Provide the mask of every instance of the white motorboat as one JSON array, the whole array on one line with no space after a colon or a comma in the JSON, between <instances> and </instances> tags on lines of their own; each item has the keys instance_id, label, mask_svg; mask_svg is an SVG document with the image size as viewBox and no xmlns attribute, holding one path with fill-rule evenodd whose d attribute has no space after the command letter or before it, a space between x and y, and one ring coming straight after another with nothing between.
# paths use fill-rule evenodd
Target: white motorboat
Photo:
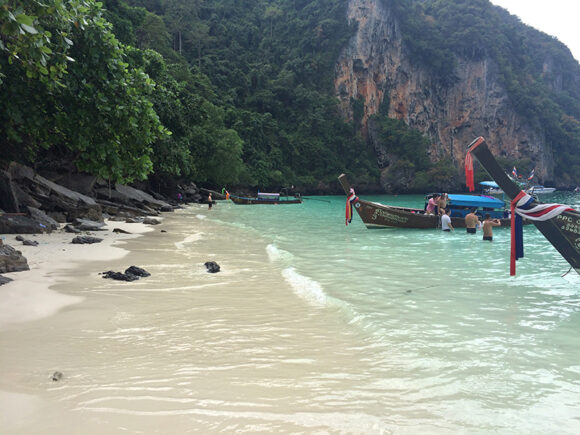
<instances>
[{"instance_id":1,"label":"white motorboat","mask_svg":"<svg viewBox=\"0 0 580 435\"><path fill-rule=\"evenodd\" d=\"M529 187L531 188L526 189L526 193L531 194L529 195L538 194L543 194L552 193L557 190L555 189L557 188L545 187L541 185L536 185L534 186Z\"/></svg>"}]
</instances>

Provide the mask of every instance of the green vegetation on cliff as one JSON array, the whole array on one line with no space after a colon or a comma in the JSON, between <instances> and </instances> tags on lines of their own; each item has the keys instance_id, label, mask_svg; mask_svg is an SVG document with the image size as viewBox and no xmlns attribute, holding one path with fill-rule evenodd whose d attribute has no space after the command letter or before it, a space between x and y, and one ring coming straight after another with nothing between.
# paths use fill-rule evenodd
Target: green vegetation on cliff
<instances>
[{"instance_id":1,"label":"green vegetation on cliff","mask_svg":"<svg viewBox=\"0 0 580 435\"><path fill-rule=\"evenodd\" d=\"M150 176L206 182L215 186L238 184L277 188L294 183L304 190L335 179L340 172L350 172L357 181L377 181L379 171L376 158L359 132L363 111L361 100L352 100L354 121L346 122L339 111L334 88L335 61L355 30L346 21L346 0L106 0L102 4L91 0L2 0L0 10L0 159L42 164L55 159L66 160L78 168L114 181L129 181ZM460 57L493 59L499 67L501 78L516 109L544 135L554 154L560 180L572 182L580 177L580 67L561 43L526 26L485 0L389 0L400 22L406 45L414 62L430 69L444 86L454 82L453 65ZM441 186L451 183L450 174L457 173L450 160L432 164L427 157L425 139L380 114L373 118L390 157L411 180L399 189L426 189L435 181Z\"/></svg>"},{"instance_id":2,"label":"green vegetation on cliff","mask_svg":"<svg viewBox=\"0 0 580 435\"><path fill-rule=\"evenodd\" d=\"M399 19L406 44L415 63L428 67L444 85L457 80L452 73L459 57L477 59L488 58L496 62L499 68L500 81L504 85L515 108L537 131L543 133L548 146L554 152L555 170L561 183L577 183L580 178L580 64L572 57L568 48L557 40L524 24L505 10L493 5L487 0L388 0Z\"/></svg>"}]
</instances>

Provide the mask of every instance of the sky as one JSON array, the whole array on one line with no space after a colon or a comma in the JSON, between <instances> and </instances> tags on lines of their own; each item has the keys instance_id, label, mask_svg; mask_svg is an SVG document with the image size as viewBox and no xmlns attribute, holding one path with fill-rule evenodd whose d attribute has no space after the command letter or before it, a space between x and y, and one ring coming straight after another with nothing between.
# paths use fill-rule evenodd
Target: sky
<instances>
[{"instance_id":1,"label":"sky","mask_svg":"<svg viewBox=\"0 0 580 435\"><path fill-rule=\"evenodd\" d=\"M580 19L580 0L492 0L490 2L507 10L510 14L518 16L522 22L539 30L547 34L555 37L569 48L576 60L580 62L580 26L578 22Z\"/></svg>"}]
</instances>

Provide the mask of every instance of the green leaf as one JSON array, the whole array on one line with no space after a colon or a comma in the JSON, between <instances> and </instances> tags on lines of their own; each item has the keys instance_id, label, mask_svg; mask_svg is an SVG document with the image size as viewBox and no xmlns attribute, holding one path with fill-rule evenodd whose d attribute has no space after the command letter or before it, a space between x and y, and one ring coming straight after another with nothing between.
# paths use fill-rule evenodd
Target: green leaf
<instances>
[{"instance_id":1,"label":"green leaf","mask_svg":"<svg viewBox=\"0 0 580 435\"><path fill-rule=\"evenodd\" d=\"M16 21L21 24L22 24L33 27L34 21L37 17L28 16L24 14L21 14L16 16Z\"/></svg>"},{"instance_id":2,"label":"green leaf","mask_svg":"<svg viewBox=\"0 0 580 435\"><path fill-rule=\"evenodd\" d=\"M38 32L35 28L26 24L22 24L20 25L22 29L31 34L37 34Z\"/></svg>"}]
</instances>

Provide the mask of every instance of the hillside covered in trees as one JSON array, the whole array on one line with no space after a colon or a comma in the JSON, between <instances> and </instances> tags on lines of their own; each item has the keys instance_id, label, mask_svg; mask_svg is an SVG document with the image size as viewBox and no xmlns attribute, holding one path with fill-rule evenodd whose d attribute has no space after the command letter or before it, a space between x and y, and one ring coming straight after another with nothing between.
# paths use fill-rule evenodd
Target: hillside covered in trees
<instances>
[{"instance_id":1,"label":"hillside covered in trees","mask_svg":"<svg viewBox=\"0 0 580 435\"><path fill-rule=\"evenodd\" d=\"M304 192L322 190L342 172L348 172L360 183L377 184L379 168L374 151L361 134L362 111L357 100L352 100L353 118L346 121L339 109L334 87L335 61L356 29L346 21L347 0L105 0L102 4L89 0L8 0L0 8L0 160L89 172L112 182L128 182L149 177L159 181L177 179L199 182L212 186L234 185L279 188L293 184ZM522 24L486 0L467 1L433 0L383 0L395 9L410 57L417 65L438 74L444 87L454 80L453 65L461 57L489 57L500 65L502 78L515 107L542 131L553 149L557 170L565 182L577 182L580 177L580 66L561 43ZM433 162L427 155L428 138L422 139L400 122L383 121L381 137L386 141L396 138L395 152L400 153L417 172L417 190L428 187L430 182L460 185L459 169L447 159ZM547 55L552 56L555 70L546 72L542 68Z\"/></svg>"}]
</instances>

